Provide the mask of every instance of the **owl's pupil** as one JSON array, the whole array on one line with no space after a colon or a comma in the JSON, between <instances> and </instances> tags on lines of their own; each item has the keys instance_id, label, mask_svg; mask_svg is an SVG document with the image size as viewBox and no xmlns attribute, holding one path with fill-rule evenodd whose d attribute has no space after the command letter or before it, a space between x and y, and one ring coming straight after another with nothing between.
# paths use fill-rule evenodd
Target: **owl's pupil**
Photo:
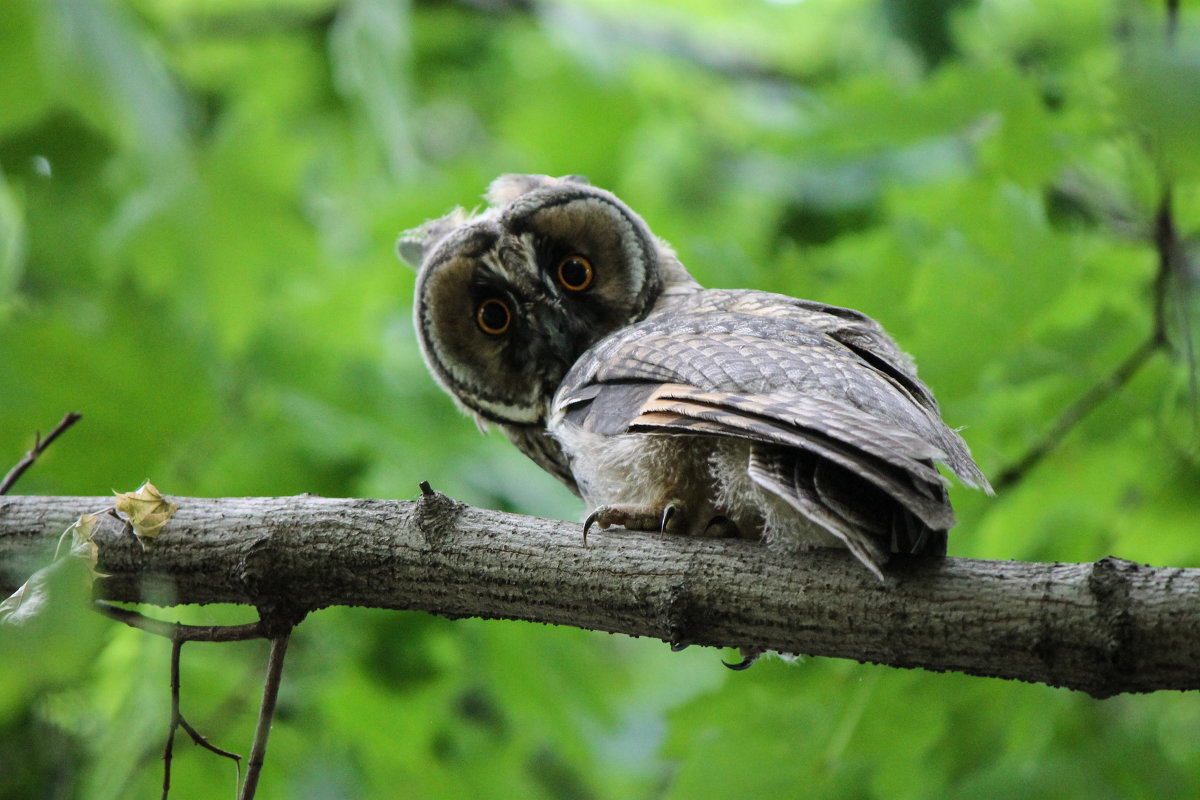
<instances>
[{"instance_id":1,"label":"owl's pupil","mask_svg":"<svg viewBox=\"0 0 1200 800\"><path fill-rule=\"evenodd\" d=\"M563 273L563 279L568 285L575 286L581 285L586 279L587 275L586 268L577 260L571 260L564 264Z\"/></svg>"},{"instance_id":2,"label":"owl's pupil","mask_svg":"<svg viewBox=\"0 0 1200 800\"><path fill-rule=\"evenodd\" d=\"M511 321L511 314L506 304L502 301L495 298L490 298L482 303L478 308L476 314L477 323L484 332L491 335L499 335L507 330Z\"/></svg>"},{"instance_id":3,"label":"owl's pupil","mask_svg":"<svg viewBox=\"0 0 1200 800\"><path fill-rule=\"evenodd\" d=\"M574 291L581 291L589 287L593 278L593 268L587 259L579 255L574 255L566 258L559 264L558 271L559 280L565 288Z\"/></svg>"}]
</instances>

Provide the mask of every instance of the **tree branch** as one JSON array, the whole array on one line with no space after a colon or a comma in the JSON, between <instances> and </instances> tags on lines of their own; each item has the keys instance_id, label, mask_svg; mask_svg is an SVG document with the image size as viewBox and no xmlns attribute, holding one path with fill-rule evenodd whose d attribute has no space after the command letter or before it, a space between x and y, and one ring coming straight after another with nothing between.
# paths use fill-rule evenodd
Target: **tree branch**
<instances>
[{"instance_id":1,"label":"tree branch","mask_svg":"<svg viewBox=\"0 0 1200 800\"><path fill-rule=\"evenodd\" d=\"M786 557L751 541L695 539L611 530L594 533L584 547L581 525L475 509L433 492L415 502L317 498L175 498L180 508L154 544L145 549L117 520L104 516L93 537L99 552L97 594L110 600L158 603L247 603L287 617L333 604L421 610L445 616L519 619L658 638L668 642L767 649L1046 683L1104 697L1123 692L1200 689L1200 569L1151 568L1109 557L1088 565L896 557L882 584L842 551L819 551ZM9 563L9 552L27 555L32 541L51 553L59 533L81 513L104 507L110 498L0 497L0 565Z\"/></svg>"},{"instance_id":2,"label":"tree branch","mask_svg":"<svg viewBox=\"0 0 1200 800\"><path fill-rule=\"evenodd\" d=\"M189 640L182 635L172 636L171 668L170 673L171 707L169 729L163 753L164 769L162 796L163 800L168 800L171 782L170 778L174 739L178 728L182 727L192 739L194 744L201 746L218 755L233 760L240 779L240 756L213 745L190 724L183 717L180 710L180 658L182 645Z\"/></svg>"},{"instance_id":3,"label":"tree branch","mask_svg":"<svg viewBox=\"0 0 1200 800\"><path fill-rule=\"evenodd\" d=\"M1162 347L1164 340L1157 325L1155 330L1122 362L1111 372L1090 388L1062 412L1048 431L1015 462L1002 469L991 483L997 493L1002 493L1023 480L1027 474L1058 446L1075 427L1105 401L1123 388Z\"/></svg>"},{"instance_id":4,"label":"tree branch","mask_svg":"<svg viewBox=\"0 0 1200 800\"><path fill-rule=\"evenodd\" d=\"M263 638L267 635L261 622L250 623L239 625L217 625L207 626L189 625L147 617L139 612L115 606L99 600L95 605L97 611L117 621L152 634L170 639L174 643L193 641L210 642L229 642Z\"/></svg>"},{"instance_id":5,"label":"tree branch","mask_svg":"<svg viewBox=\"0 0 1200 800\"><path fill-rule=\"evenodd\" d=\"M239 796L239 800L250 800L254 798L260 774L265 761L265 753L279 689L281 683L284 660L290 637L290 628L272 638L262 703L248 764L246 780Z\"/></svg>"},{"instance_id":6,"label":"tree branch","mask_svg":"<svg viewBox=\"0 0 1200 800\"><path fill-rule=\"evenodd\" d=\"M57 438L80 419L82 415L75 412L68 412L43 440L39 432L35 432L35 442L33 448L26 453L22 458L0 481L0 495L7 494L25 471L29 469L49 446Z\"/></svg>"}]
</instances>

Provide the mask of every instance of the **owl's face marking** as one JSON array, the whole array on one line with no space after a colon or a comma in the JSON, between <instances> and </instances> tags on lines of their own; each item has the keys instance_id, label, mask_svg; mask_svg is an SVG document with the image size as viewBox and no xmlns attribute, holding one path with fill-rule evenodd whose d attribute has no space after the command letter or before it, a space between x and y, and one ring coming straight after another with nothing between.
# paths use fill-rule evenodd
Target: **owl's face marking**
<instances>
[{"instance_id":1,"label":"owl's face marking","mask_svg":"<svg viewBox=\"0 0 1200 800\"><path fill-rule=\"evenodd\" d=\"M472 218L457 212L425 225L418 233L422 261L416 289L415 324L423 353L436 379L463 406L483 420L512 425L537 424L545 418L547 402L572 364L594 341L645 316L662 289L657 243L642 220L611 194L574 180L522 176L499 180L488 195L494 206ZM412 257L412 238L401 242L402 256Z\"/></svg>"}]
</instances>

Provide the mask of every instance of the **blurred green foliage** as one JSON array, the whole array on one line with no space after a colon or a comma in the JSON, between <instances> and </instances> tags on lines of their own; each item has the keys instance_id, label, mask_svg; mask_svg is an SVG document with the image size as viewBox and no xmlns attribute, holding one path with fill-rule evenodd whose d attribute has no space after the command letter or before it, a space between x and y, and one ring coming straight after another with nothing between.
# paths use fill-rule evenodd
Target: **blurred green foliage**
<instances>
[{"instance_id":1,"label":"blurred green foliage","mask_svg":"<svg viewBox=\"0 0 1200 800\"><path fill-rule=\"evenodd\" d=\"M943 0L404 2L400 0L5 0L0 25L0 460L14 461L68 410L85 415L18 484L22 493L97 495L136 488L146 476L171 495L324 495L412 497L420 480L474 504L574 519L580 504L497 436L481 437L432 383L420 360L409 319L413 276L391 253L398 232L476 198L500 172L582 173L630 202L706 285L768 289L860 308L881 320L909 352L990 475L1023 455L1073 400L1105 378L1153 329L1153 212L1168 183L1182 235L1200 232L1200 18L1187 6L1168 48L1164 8L1148 2L971 3ZM1173 693L1099 701L1058 689L821 660L764 663L735 676L709 651L544 626L336 608L311 615L294 637L260 797L980 797L1200 797L1200 697ZM1161 352L999 499L958 491L954 556L1087 561L1110 553L1163 565L1200 566L1200 485L1193 349L1197 275L1194 249L1165 303L1174 350ZM168 643L62 607L6 643L0 658L0 798L154 797L167 718ZM248 751L265 662L264 644L185 646L183 713L217 745ZM174 797L233 796L233 767L180 741L174 760ZM187 622L245 621L246 608L181 608Z\"/></svg>"}]
</instances>

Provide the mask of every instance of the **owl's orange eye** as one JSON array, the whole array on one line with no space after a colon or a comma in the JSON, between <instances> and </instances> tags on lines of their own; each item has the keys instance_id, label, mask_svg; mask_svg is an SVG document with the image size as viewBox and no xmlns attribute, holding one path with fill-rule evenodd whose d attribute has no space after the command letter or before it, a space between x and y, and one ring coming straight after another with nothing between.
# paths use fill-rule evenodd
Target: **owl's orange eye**
<instances>
[{"instance_id":1,"label":"owl's orange eye","mask_svg":"<svg viewBox=\"0 0 1200 800\"><path fill-rule=\"evenodd\" d=\"M512 319L511 313L506 303L498 298L490 298L481 302L476 311L476 322L483 332L490 335L497 336L506 332L510 326Z\"/></svg>"},{"instance_id":2,"label":"owl's orange eye","mask_svg":"<svg viewBox=\"0 0 1200 800\"><path fill-rule=\"evenodd\" d=\"M577 292L585 290L591 285L594 277L592 265L586 258L580 255L571 255L561 261L558 267L557 272L560 282L566 289Z\"/></svg>"}]
</instances>

